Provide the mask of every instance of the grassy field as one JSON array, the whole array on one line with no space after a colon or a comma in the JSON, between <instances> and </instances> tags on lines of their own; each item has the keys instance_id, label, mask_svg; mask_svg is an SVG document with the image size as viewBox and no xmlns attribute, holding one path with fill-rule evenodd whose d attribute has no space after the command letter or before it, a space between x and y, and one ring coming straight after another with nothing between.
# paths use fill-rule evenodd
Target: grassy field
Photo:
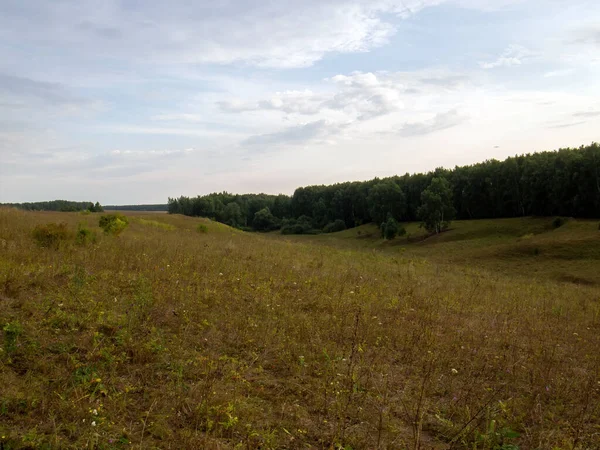
<instances>
[{"instance_id":1,"label":"grassy field","mask_svg":"<svg viewBox=\"0 0 600 450\"><path fill-rule=\"evenodd\" d=\"M285 239L298 242L308 241L329 245L340 248L381 250L408 258L424 258L447 269L447 265L485 268L492 272L514 277L518 276L568 282L585 285L600 285L600 236L598 221L568 219L565 224L557 228L553 224L554 218L527 218L461 221L454 221L449 230L438 235L430 236L416 223L405 224L406 235L390 241L382 240L377 226L370 224L336 233L313 236L284 236Z\"/></svg>"},{"instance_id":2,"label":"grassy field","mask_svg":"<svg viewBox=\"0 0 600 450\"><path fill-rule=\"evenodd\" d=\"M597 222L572 220L555 230L549 218L459 222L440 236L423 239L416 224L406 226L410 236L384 243L370 225L328 236L288 237L243 233L203 219L159 214L129 214L129 227L119 236L103 235L98 227L99 214L25 212L0 208L0 449L28 448L303 449L600 449L600 233ZM99 235L97 241L79 244L71 237L55 248L41 248L31 236L36 225L63 221L74 234L81 222Z\"/></svg>"}]
</instances>

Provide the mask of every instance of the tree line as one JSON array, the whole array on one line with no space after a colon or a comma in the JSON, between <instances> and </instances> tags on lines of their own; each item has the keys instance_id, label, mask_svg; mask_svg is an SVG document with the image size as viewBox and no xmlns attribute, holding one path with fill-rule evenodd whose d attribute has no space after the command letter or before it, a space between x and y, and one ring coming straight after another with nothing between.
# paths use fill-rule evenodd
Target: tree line
<instances>
[{"instance_id":1,"label":"tree line","mask_svg":"<svg viewBox=\"0 0 600 450\"><path fill-rule=\"evenodd\" d=\"M50 201L17 203L6 203L0 204L2 206L6 206L24 210L35 211L48 211L71 212L85 211L86 210L92 212L103 212L104 210L98 201L97 203L90 202L81 202L62 200L54 200Z\"/></svg>"},{"instance_id":2,"label":"tree line","mask_svg":"<svg viewBox=\"0 0 600 450\"><path fill-rule=\"evenodd\" d=\"M106 205L105 208L106 210L119 211L164 211L168 211L168 204L142 204L140 205Z\"/></svg>"},{"instance_id":3,"label":"tree line","mask_svg":"<svg viewBox=\"0 0 600 450\"><path fill-rule=\"evenodd\" d=\"M282 232L307 233L338 230L372 222L383 224L391 218L398 222L421 220L428 229L438 231L453 218L472 219L513 217L534 215L539 216L600 217L600 145L594 143L588 146L514 156L501 161L492 159L473 165L457 166L453 169L438 168L428 173L408 174L366 181L302 187L298 188L291 197L285 195L212 193L206 196L169 198L167 212L210 218L240 228L262 231L281 228Z\"/></svg>"}]
</instances>

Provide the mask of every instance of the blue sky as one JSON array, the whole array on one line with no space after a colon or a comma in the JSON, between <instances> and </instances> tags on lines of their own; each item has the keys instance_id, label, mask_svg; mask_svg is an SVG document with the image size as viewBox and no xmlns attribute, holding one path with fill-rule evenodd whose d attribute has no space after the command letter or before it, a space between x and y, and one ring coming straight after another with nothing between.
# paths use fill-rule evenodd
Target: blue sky
<instances>
[{"instance_id":1,"label":"blue sky","mask_svg":"<svg viewBox=\"0 0 600 450\"><path fill-rule=\"evenodd\" d=\"M205 194L212 191L290 193L298 186L356 180L449 167L517 154L587 144L600 138L600 2L589 0L391 0L215 1L103 0L3 0L0 4L0 202L33 201L60 198L115 204L165 202L168 196Z\"/></svg>"}]
</instances>

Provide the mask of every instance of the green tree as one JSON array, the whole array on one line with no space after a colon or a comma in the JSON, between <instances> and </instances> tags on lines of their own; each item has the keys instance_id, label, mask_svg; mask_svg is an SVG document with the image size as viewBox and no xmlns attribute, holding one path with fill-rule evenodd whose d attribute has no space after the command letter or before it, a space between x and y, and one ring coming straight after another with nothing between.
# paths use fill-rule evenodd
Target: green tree
<instances>
[{"instance_id":1,"label":"green tree","mask_svg":"<svg viewBox=\"0 0 600 450\"><path fill-rule=\"evenodd\" d=\"M265 207L254 214L253 223L253 227L258 231L269 231L277 228L278 226L277 220L271 212L269 208Z\"/></svg>"},{"instance_id":2,"label":"green tree","mask_svg":"<svg viewBox=\"0 0 600 450\"><path fill-rule=\"evenodd\" d=\"M222 215L223 215L223 222L231 226L236 227L243 225L243 215L240 206L235 202L231 202L226 205Z\"/></svg>"},{"instance_id":3,"label":"green tree","mask_svg":"<svg viewBox=\"0 0 600 450\"><path fill-rule=\"evenodd\" d=\"M322 230L326 233L330 233L342 231L346 229L346 226L343 220L339 219L336 219L335 221L328 224Z\"/></svg>"},{"instance_id":4,"label":"green tree","mask_svg":"<svg viewBox=\"0 0 600 450\"><path fill-rule=\"evenodd\" d=\"M406 234L406 231L402 225L397 222L390 214L385 222L382 223L380 228L382 233L382 237L388 240L393 240L396 236L400 236Z\"/></svg>"},{"instance_id":5,"label":"green tree","mask_svg":"<svg viewBox=\"0 0 600 450\"><path fill-rule=\"evenodd\" d=\"M391 180L386 180L378 183L372 187L368 195L369 213L372 219L376 224L385 221L389 213L397 221L402 220L406 207L406 198L398 184Z\"/></svg>"},{"instance_id":6,"label":"green tree","mask_svg":"<svg viewBox=\"0 0 600 450\"><path fill-rule=\"evenodd\" d=\"M432 180L428 188L421 193L421 205L416 212L422 222L421 225L431 232L439 233L449 226L451 220L454 218L455 210L452 204L452 190L450 184L445 178L435 177Z\"/></svg>"}]
</instances>

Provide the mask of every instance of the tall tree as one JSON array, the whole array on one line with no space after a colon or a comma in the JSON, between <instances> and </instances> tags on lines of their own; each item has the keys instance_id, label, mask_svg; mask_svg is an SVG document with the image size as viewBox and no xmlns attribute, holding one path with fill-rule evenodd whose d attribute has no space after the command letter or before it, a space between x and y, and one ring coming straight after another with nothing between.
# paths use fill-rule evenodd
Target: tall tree
<instances>
[{"instance_id":1,"label":"tall tree","mask_svg":"<svg viewBox=\"0 0 600 450\"><path fill-rule=\"evenodd\" d=\"M421 226L425 227L430 232L440 233L443 229L447 228L454 216L455 210L452 204L452 191L449 182L445 178L435 177L432 180L428 188L423 191L421 195L421 205L418 210L418 215L422 222Z\"/></svg>"}]
</instances>

